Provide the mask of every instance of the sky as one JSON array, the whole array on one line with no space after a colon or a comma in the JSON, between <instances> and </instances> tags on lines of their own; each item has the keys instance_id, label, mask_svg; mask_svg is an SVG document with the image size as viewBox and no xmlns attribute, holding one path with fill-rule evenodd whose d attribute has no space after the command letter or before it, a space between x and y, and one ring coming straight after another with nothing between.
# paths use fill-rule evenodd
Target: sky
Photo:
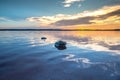
<instances>
[{"instance_id":1,"label":"sky","mask_svg":"<svg viewBox=\"0 0 120 80\"><path fill-rule=\"evenodd\" d=\"M65 29L92 29L120 29L120 0L0 0L0 29L38 29L49 28L58 29L56 28Z\"/></svg>"}]
</instances>

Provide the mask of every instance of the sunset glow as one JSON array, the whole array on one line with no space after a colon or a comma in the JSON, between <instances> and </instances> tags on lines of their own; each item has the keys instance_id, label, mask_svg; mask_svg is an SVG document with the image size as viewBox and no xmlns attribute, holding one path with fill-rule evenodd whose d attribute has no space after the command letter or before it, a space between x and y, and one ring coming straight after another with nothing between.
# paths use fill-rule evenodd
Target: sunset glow
<instances>
[{"instance_id":1,"label":"sunset glow","mask_svg":"<svg viewBox=\"0 0 120 80\"><path fill-rule=\"evenodd\" d=\"M59 7L53 8L50 13L53 13L49 15L49 11L44 14L43 12L44 8L40 10L38 10L37 15L34 11L30 13L28 11L26 15L23 10L26 9L23 7L22 11L23 13L20 14L20 16L10 16L6 14L0 13L0 27L1 29L8 28L21 28L19 29L26 28L50 28L57 29L55 28L66 29L70 28L73 29L87 29L85 28L89 29L93 28L97 29L101 28L106 29L120 29L120 5L117 4L116 2L120 2L116 0L112 2L115 2L114 3L111 2L110 1L106 1L106 4L99 6L99 8L92 7L87 9L86 10L83 6L85 2L88 2L87 4L89 4L94 5L89 2L86 0L64 0L66 1L57 2L59 5ZM48 6L56 3L52 2L51 4L47 5L48 7L47 6L48 10L47 8L48 11L50 7ZM72 11L71 13L67 13L66 10L70 11L71 9ZM58 9L56 8L61 8L61 11L57 12ZM99 5L99 2L96 2L96 6ZM7 11L5 10L3 11L1 7L0 10L3 12ZM73 11L73 7L78 10L79 11L74 10ZM3 2L3 5L0 5L3 7L4 3L5 4L7 3ZM24 18L20 18L18 17L22 17L23 14ZM13 3L11 3L7 6L9 6ZM37 5L37 4L33 6L36 7ZM108 6L107 2L110 4ZM81 7L77 7L80 5L81 5ZM29 10L30 9L26 10L25 12ZM44 3L46 6L45 2L44 0ZM17 4L20 6L18 2ZM43 6L39 6L40 8ZM30 6L29 4L26 5ZM75 7L73 6L78 5ZM12 8L9 9L13 10ZM23 3L22 3L23 5L25 4ZM78 2L79 4L79 5L77 4ZM63 6L60 6L61 4ZM9 14L12 15L12 13ZM89 5L88 7L90 7ZM36 8L35 10L37 10ZM31 2L30 3L31 5Z\"/></svg>"}]
</instances>

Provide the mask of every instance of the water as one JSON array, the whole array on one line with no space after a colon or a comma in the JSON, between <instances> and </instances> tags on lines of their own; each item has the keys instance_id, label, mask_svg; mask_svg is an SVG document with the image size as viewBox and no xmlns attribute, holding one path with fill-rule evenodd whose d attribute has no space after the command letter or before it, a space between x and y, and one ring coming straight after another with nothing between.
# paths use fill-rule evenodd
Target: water
<instances>
[{"instance_id":1,"label":"water","mask_svg":"<svg viewBox=\"0 0 120 80\"><path fill-rule=\"evenodd\" d=\"M12 31L1 31L0 34L0 80L120 80L120 32L111 31L87 31L58 31L40 31L18 31L20 32ZM67 42L66 49L64 50L58 50L58 49L54 47L54 43L59 40L62 40L66 42ZM44 40L41 40L41 37L45 37L48 39Z\"/></svg>"}]
</instances>

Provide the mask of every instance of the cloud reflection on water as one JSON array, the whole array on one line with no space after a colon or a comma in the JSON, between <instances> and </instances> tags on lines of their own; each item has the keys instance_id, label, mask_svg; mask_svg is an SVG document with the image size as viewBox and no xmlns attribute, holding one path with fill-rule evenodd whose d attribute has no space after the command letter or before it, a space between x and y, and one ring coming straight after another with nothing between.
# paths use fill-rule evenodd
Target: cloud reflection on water
<instances>
[{"instance_id":1,"label":"cloud reflection on water","mask_svg":"<svg viewBox=\"0 0 120 80\"><path fill-rule=\"evenodd\" d=\"M44 44L49 43L47 44L55 43L55 41L59 40L63 40L67 42L68 43L70 44L68 45L75 46L76 46L80 48L89 49L97 51L104 51L115 52L119 53L120 51L120 32L113 32L115 31L111 32L113 31L109 32L110 31L106 32L99 31L97 32L93 31L85 32L87 31L83 32L85 31L81 32L73 31L67 32L61 31L63 32L45 32L44 34L44 32L39 35L43 35L47 37L47 41L43 42ZM37 41L38 40L34 40L34 42L39 42L40 44L41 40Z\"/></svg>"},{"instance_id":2,"label":"cloud reflection on water","mask_svg":"<svg viewBox=\"0 0 120 80\"><path fill-rule=\"evenodd\" d=\"M5 79L7 80L8 79L15 80L19 78L19 80L47 80L51 79L60 80L62 80L64 76L65 80L78 80L80 79L89 80L91 76L92 78L93 76L93 80L119 80L120 72L120 54L119 56L120 50L119 52L120 44L120 32L96 32L92 31L88 32L70 31L63 32L65 31L55 32L50 31L48 32L38 32L31 31L29 32L2 32L2 34L0 34L0 43L1 49L0 47L1 52L0 57L0 71L1 80ZM54 43L59 40L62 40L67 42L67 49L62 51L58 50L54 47ZM40 38L44 36L48 39L44 41Z\"/></svg>"}]
</instances>

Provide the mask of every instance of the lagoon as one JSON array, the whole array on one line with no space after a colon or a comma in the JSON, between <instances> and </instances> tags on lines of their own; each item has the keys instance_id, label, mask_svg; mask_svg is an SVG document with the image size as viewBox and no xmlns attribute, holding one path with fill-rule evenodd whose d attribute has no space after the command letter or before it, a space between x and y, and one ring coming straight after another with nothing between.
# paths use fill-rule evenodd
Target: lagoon
<instances>
[{"instance_id":1,"label":"lagoon","mask_svg":"<svg viewBox=\"0 0 120 80\"><path fill-rule=\"evenodd\" d=\"M118 31L0 31L0 80L120 80L120 32ZM56 41L60 40L64 41L68 44L66 44L66 49L62 50L58 50L54 45ZM41 37L46 37L47 39L46 40L42 40Z\"/></svg>"}]
</instances>

